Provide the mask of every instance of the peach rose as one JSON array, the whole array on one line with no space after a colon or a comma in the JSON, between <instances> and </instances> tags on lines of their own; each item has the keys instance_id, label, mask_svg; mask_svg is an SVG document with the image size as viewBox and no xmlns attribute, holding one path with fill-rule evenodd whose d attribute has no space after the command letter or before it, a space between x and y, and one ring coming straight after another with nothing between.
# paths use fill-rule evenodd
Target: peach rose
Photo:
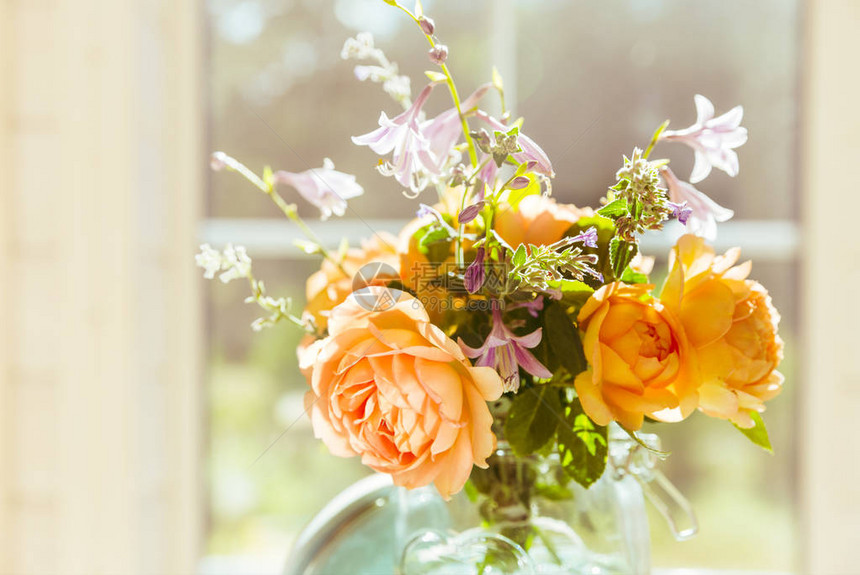
<instances>
[{"instance_id":1,"label":"peach rose","mask_svg":"<svg viewBox=\"0 0 860 575\"><path fill-rule=\"evenodd\" d=\"M350 248L340 266L327 259L322 262L321 269L310 276L306 284L306 294L307 304L304 312L311 314L320 330L326 330L328 321L327 315L332 308L341 303L352 293L354 276L364 265L377 262L386 264L395 270L399 270L399 257L396 249L398 240L390 234L381 232L362 242L361 248Z\"/></svg>"},{"instance_id":2,"label":"peach rose","mask_svg":"<svg viewBox=\"0 0 860 575\"><path fill-rule=\"evenodd\" d=\"M739 248L732 249L723 256L715 256L713 249L700 237L685 235L679 239L670 256L670 272L661 295L663 303L676 313L685 329L691 344L698 352L703 383L700 389L700 409L708 415L730 420L741 427L752 427L751 411L764 412L765 402L780 393L784 378L776 369L782 358L783 343L777 332L779 315L764 287L747 278L751 268L750 262L735 266L740 254Z\"/></svg>"},{"instance_id":3,"label":"peach rose","mask_svg":"<svg viewBox=\"0 0 860 575\"><path fill-rule=\"evenodd\" d=\"M493 419L486 402L500 398L503 383L493 368L472 367L457 344L431 323L421 303L408 294L397 292L400 296L391 308L380 311L367 311L354 294L333 310L329 320L329 336L312 344L302 358L302 367L311 369L311 389L305 397L315 434L334 454L345 457L359 455L363 463L377 471L392 475L395 484L412 488L434 483L444 498L462 489L474 465L486 468L486 458L495 450L496 439L491 429ZM384 288L372 287L365 290L382 297Z\"/></svg>"},{"instance_id":4,"label":"peach rose","mask_svg":"<svg viewBox=\"0 0 860 575\"><path fill-rule=\"evenodd\" d=\"M582 217L593 214L589 209L581 209L571 205L557 203L553 198L541 195L526 196L515 209L506 204L500 205L495 220L494 229L514 249L521 244L545 245L553 243L563 238L566 231Z\"/></svg>"},{"instance_id":5,"label":"peach rose","mask_svg":"<svg viewBox=\"0 0 860 575\"><path fill-rule=\"evenodd\" d=\"M578 318L589 369L576 377L574 384L585 412L596 424L605 425L614 420L632 432L641 427L645 415L665 421L676 421L689 415L697 406L696 392L699 382L696 358L676 317L648 293L654 286L644 284L630 285L617 282L602 287L593 294L580 311Z\"/></svg>"}]
</instances>

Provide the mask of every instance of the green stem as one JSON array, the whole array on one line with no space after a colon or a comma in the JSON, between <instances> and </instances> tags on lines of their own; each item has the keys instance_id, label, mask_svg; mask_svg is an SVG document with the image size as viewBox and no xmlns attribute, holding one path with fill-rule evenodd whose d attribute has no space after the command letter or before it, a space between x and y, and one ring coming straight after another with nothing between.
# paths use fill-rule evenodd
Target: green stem
<instances>
[{"instance_id":1,"label":"green stem","mask_svg":"<svg viewBox=\"0 0 860 575\"><path fill-rule=\"evenodd\" d=\"M246 166L237 160L233 159L230 165L230 169L237 172L263 192L266 193L288 218L295 223L308 239L315 243L319 248L321 255L336 265L345 276L349 277L349 275L339 260L329 251L325 247L318 238L297 213L296 206L285 202L275 189L274 184L269 184Z\"/></svg>"},{"instance_id":2,"label":"green stem","mask_svg":"<svg viewBox=\"0 0 860 575\"><path fill-rule=\"evenodd\" d=\"M648 146L643 154L643 158L647 159L659 140L662 133L668 126L671 121L667 120L660 125L654 133L650 142Z\"/></svg>"},{"instance_id":3,"label":"green stem","mask_svg":"<svg viewBox=\"0 0 860 575\"><path fill-rule=\"evenodd\" d=\"M465 139L468 145L470 161L473 166L477 166L477 151L473 140L470 134L468 123L462 112L459 95L453 78L446 64L440 65L442 71L446 78L446 82L459 115ZM411 11L394 0L384 0L388 3L398 8L408 15L421 29L420 20ZM423 34L432 48L436 48L436 43L432 35Z\"/></svg>"},{"instance_id":4,"label":"green stem","mask_svg":"<svg viewBox=\"0 0 860 575\"><path fill-rule=\"evenodd\" d=\"M267 312L271 311L262 304L261 301L266 295L262 289L259 281L254 277L252 272L249 272L246 277L249 283L255 303L262 309ZM287 319L296 325L303 328L303 329L307 327L305 323L302 319L290 313L279 313L279 316Z\"/></svg>"},{"instance_id":5,"label":"green stem","mask_svg":"<svg viewBox=\"0 0 860 575\"><path fill-rule=\"evenodd\" d=\"M273 186L267 186L264 190L270 197L276 205L290 220L294 222L305 235L310 240L316 244L324 258L335 264L345 276L349 277L348 273L341 263L322 243L316 235L298 214L295 204L288 204L277 192Z\"/></svg>"},{"instance_id":6,"label":"green stem","mask_svg":"<svg viewBox=\"0 0 860 575\"><path fill-rule=\"evenodd\" d=\"M443 62L440 67L446 79L447 85L460 119L462 129L467 146L471 165L476 168L478 164L477 150L469 129L468 121L463 113L457 88L449 69ZM465 231L465 225L460 224L455 244L455 260L458 267L464 267L463 239ZM422 30L420 20L408 9L395 0L384 0L388 3L398 8L407 14ZM436 42L433 35L423 34L432 48L436 48ZM465 205L466 197L469 192L469 188L465 187L461 201L461 212Z\"/></svg>"}]
</instances>

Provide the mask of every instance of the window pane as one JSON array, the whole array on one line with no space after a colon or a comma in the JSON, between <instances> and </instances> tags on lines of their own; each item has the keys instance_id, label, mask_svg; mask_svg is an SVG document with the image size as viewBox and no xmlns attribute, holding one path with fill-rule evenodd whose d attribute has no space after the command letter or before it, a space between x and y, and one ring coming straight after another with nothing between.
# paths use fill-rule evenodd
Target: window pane
<instances>
[{"instance_id":1,"label":"window pane","mask_svg":"<svg viewBox=\"0 0 860 575\"><path fill-rule=\"evenodd\" d=\"M708 95L719 113L743 103L750 140L740 151L741 172L735 179L717 171L698 187L736 212L736 219L796 219L797 96L799 49L798 0L699 0L609 0L591 3L556 0L486 0L466 3L455 0L423 0L451 54L450 64L463 96L489 77L490 64L503 53L516 54L515 65L499 63L517 99L516 114L525 116L524 130L546 149L558 173L553 192L562 201L594 205L633 145L645 146L654 128L668 116L677 130L695 121L694 93ZM223 149L257 169L266 164L296 172L320 165L329 156L341 170L356 174L367 195L351 202L346 218L409 218L417 206L390 180L376 173L374 153L352 145L349 137L374 129L380 109L392 116L399 111L378 86L358 82L338 54L345 38L365 29L373 31L380 47L412 77L414 94L423 85L422 71L430 68L422 39L402 15L377 0L209 0L211 149ZM300 334L286 325L255 335L248 326L257 315L251 305L242 304L245 285L212 285L210 290L211 520L210 553L283 556L296 531L335 493L366 472L357 461L334 458L312 436L306 417L301 416L305 382L298 372L294 351ZM752 274L769 288L783 317L781 333L786 341L785 392L768 406L767 419L776 453L772 458L751 445L728 424L697 415L682 426L657 428L672 455L662 469L694 503L702 531L692 542L674 543L659 516L652 523L656 566L797 570L794 415L798 386L795 356L798 268L794 262L767 262L758 258ZM268 199L230 174L211 178L210 217L278 217ZM304 279L317 267L311 261L261 260L254 266L274 295L291 295L302 305ZM678 145L659 148L682 179L690 175L692 153ZM427 106L431 114L449 105L442 87ZM515 8L516 18L493 17L493 9ZM286 434L255 464L255 459L291 424ZM317 214L296 198L303 213L313 219Z\"/></svg>"},{"instance_id":2,"label":"window pane","mask_svg":"<svg viewBox=\"0 0 860 575\"><path fill-rule=\"evenodd\" d=\"M354 146L349 137L375 130L381 109L391 117L402 111L377 85L359 82L352 73L355 62L341 61L340 54L345 39L365 29L373 32L378 44L411 80L414 97L426 82L422 72L433 67L426 55L428 45L405 15L377 0L294 1L272 0L210 0L211 46L211 145L232 154L256 169L265 164L295 172L321 166L324 158L331 158L338 169L354 174L369 193L351 202L347 217L412 217L416 208L415 202L404 197L395 181L380 176L375 169L377 158L369 149ZM465 79L460 89L467 93L490 78L489 23L481 14L490 9L490 1L466 2L438 1L424 3L438 13L437 28L457 51L454 73ZM265 196L242 193L234 177L212 178L212 217L253 217L278 215ZM451 106L444 85L426 107L431 114ZM316 218L316 210L298 202L303 213Z\"/></svg>"},{"instance_id":3,"label":"window pane","mask_svg":"<svg viewBox=\"0 0 860 575\"><path fill-rule=\"evenodd\" d=\"M337 493L370 472L356 460L333 457L314 436L302 404L307 385L297 369L296 349L301 337L301 331L285 324L255 334L249 324L260 315L255 305L242 303L248 292L247 284L235 281L226 285L213 282L209 287L210 307L209 332L210 526L207 553L213 555L260 555L276 565L283 561L292 538L314 514ZM292 297L300 304L304 293L304 279L318 267L314 261L254 260L254 274L264 279L270 295Z\"/></svg>"},{"instance_id":4,"label":"window pane","mask_svg":"<svg viewBox=\"0 0 860 575\"><path fill-rule=\"evenodd\" d=\"M798 266L790 263L769 263L759 260L754 261L751 277L769 288L774 304L781 313L780 334L785 341L786 355L780 369L786 379L783 393L769 403L765 416L775 454L770 455L751 443L728 423L696 413L681 425L650 425L647 430L660 434L665 449L673 454L661 464L661 469L691 502L698 518L701 533L689 541L678 542L673 539L665 521L650 507L654 565L662 567L700 567L773 571L800 571L800 546L798 536L798 511L795 506L797 487L797 432L796 399L799 393L800 372L795 351L798 340Z\"/></svg>"},{"instance_id":5,"label":"window pane","mask_svg":"<svg viewBox=\"0 0 860 575\"><path fill-rule=\"evenodd\" d=\"M716 170L698 187L744 219L795 218L796 204L797 97L799 48L797 2L773 0L758 2L739 0L612 0L597 2L568 2L544 0L516 2L519 12L517 33L519 114L526 118L525 131L537 139L554 163L558 177L553 186L559 199L592 205L602 196L624 153L630 154L633 144L645 148L654 129L667 117L673 120L672 129L681 129L696 121L693 94L704 94L713 101L718 115L741 103L744 107L744 123L751 137L739 151L741 169L736 179ZM671 158L673 170L685 180L692 169L692 153L684 146L676 144L658 148L658 155Z\"/></svg>"}]
</instances>

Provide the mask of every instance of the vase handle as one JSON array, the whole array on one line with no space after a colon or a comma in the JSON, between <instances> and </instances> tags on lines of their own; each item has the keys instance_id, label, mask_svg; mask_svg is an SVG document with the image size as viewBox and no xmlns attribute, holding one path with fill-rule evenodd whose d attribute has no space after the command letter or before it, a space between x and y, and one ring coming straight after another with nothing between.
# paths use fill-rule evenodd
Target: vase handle
<instances>
[{"instance_id":1,"label":"vase handle","mask_svg":"<svg viewBox=\"0 0 860 575\"><path fill-rule=\"evenodd\" d=\"M669 526L675 538L679 541L687 540L695 536L698 532L698 522L691 504L666 476L658 470L651 468L647 474L633 474L640 484L644 494L664 518Z\"/></svg>"}]
</instances>

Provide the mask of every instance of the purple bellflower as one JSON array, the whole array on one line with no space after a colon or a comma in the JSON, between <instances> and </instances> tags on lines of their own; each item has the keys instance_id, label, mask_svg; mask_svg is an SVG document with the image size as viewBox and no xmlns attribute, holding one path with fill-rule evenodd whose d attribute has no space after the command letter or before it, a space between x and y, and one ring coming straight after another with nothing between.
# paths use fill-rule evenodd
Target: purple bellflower
<instances>
[{"instance_id":1,"label":"purple bellflower","mask_svg":"<svg viewBox=\"0 0 860 575\"><path fill-rule=\"evenodd\" d=\"M441 172L444 164L452 153L463 132L462 123L456 108L452 107L433 118L421 123L421 132L430 143L429 148L437 160L436 173ZM461 103L461 109L465 113L476 106L492 85L486 84L481 86Z\"/></svg>"},{"instance_id":2,"label":"purple bellflower","mask_svg":"<svg viewBox=\"0 0 860 575\"><path fill-rule=\"evenodd\" d=\"M726 221L732 218L735 213L731 210L721 206L689 183L681 181L669 168L662 168L661 173L667 185L670 202L676 205L682 205L676 215L681 222L686 224L691 232L710 240L716 239L717 231L717 223Z\"/></svg>"},{"instance_id":3,"label":"purple bellflower","mask_svg":"<svg viewBox=\"0 0 860 575\"><path fill-rule=\"evenodd\" d=\"M501 311L495 306L492 312L492 330L480 348L471 348L460 339L458 343L466 356L473 359L478 358L476 365L493 367L503 379L505 392L515 392L519 389L520 383L519 367L521 367L530 374L541 379L547 379L552 377L552 373L528 350L537 346L542 338L542 327L525 336L517 336L504 324Z\"/></svg>"},{"instance_id":4,"label":"purple bellflower","mask_svg":"<svg viewBox=\"0 0 860 575\"><path fill-rule=\"evenodd\" d=\"M744 144L747 140L747 129L740 126L743 116L743 106L737 106L719 117L714 118L714 106L708 98L697 94L694 99L697 110L697 120L693 125L683 130L663 132L659 139L685 143L695 151L695 163L690 178L690 183L697 183L706 178L714 167L724 171L730 176L737 176L739 169L738 157L734 149Z\"/></svg>"},{"instance_id":5,"label":"purple bellflower","mask_svg":"<svg viewBox=\"0 0 860 575\"><path fill-rule=\"evenodd\" d=\"M417 195L427 184L426 173L437 174L440 162L431 149L431 143L422 131L420 119L421 111L435 84L428 84L408 109L391 120L382 111L379 121L380 127L370 133L351 138L354 144L368 146L380 156L393 152L391 173L400 184Z\"/></svg>"},{"instance_id":6,"label":"purple bellflower","mask_svg":"<svg viewBox=\"0 0 860 575\"><path fill-rule=\"evenodd\" d=\"M275 182L291 186L296 189L303 198L321 210L321 219L328 219L332 214L343 217L347 204L347 200L363 194L363 189L356 181L355 176L335 170L334 165L330 159L326 158L322 168L311 169L300 173L293 173L285 171L279 171L274 174Z\"/></svg>"}]
</instances>

